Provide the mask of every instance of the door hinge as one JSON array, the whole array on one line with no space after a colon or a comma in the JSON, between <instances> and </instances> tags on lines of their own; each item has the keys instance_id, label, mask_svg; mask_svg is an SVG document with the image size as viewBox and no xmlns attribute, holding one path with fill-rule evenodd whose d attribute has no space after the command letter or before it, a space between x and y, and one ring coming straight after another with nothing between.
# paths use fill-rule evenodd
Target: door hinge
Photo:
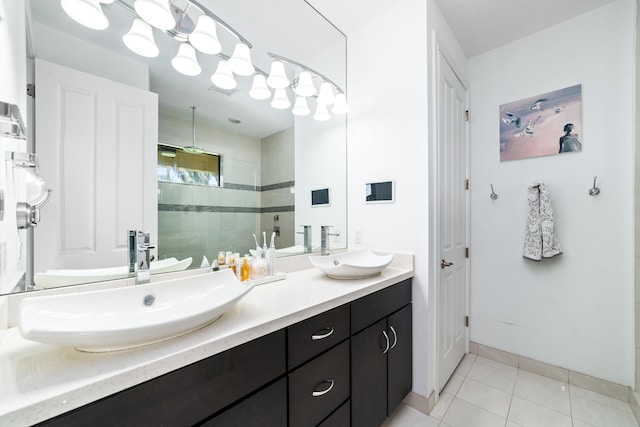
<instances>
[{"instance_id":1,"label":"door hinge","mask_svg":"<svg viewBox=\"0 0 640 427\"><path fill-rule=\"evenodd\" d=\"M470 252L469 247L466 247L465 250L465 258L469 258L469 254Z\"/></svg>"},{"instance_id":2,"label":"door hinge","mask_svg":"<svg viewBox=\"0 0 640 427\"><path fill-rule=\"evenodd\" d=\"M465 182L465 189L468 190L469 190L470 184L469 179L466 179Z\"/></svg>"},{"instance_id":3,"label":"door hinge","mask_svg":"<svg viewBox=\"0 0 640 427\"><path fill-rule=\"evenodd\" d=\"M35 97L35 85L33 84L27 84L27 95L31 97Z\"/></svg>"},{"instance_id":4,"label":"door hinge","mask_svg":"<svg viewBox=\"0 0 640 427\"><path fill-rule=\"evenodd\" d=\"M469 316L465 316L464 323L465 323L465 327L469 327Z\"/></svg>"},{"instance_id":5,"label":"door hinge","mask_svg":"<svg viewBox=\"0 0 640 427\"><path fill-rule=\"evenodd\" d=\"M470 117L470 113L469 110L465 110L465 121L468 122Z\"/></svg>"}]
</instances>

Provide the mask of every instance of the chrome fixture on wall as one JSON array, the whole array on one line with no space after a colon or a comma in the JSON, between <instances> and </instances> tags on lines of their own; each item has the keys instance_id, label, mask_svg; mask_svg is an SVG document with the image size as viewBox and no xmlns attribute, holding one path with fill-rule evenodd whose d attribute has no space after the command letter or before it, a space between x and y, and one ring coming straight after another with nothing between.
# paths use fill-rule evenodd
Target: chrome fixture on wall
<instances>
[{"instance_id":1,"label":"chrome fixture on wall","mask_svg":"<svg viewBox=\"0 0 640 427\"><path fill-rule=\"evenodd\" d=\"M344 91L324 75L294 60L268 53L272 59L271 70L269 74L254 66L251 56L252 44L233 28L196 0L61 0L62 9L73 19L84 26L98 30L107 29L109 22L101 5L114 3L128 10L135 16L130 30L122 36L123 43L134 53L149 58L158 56L160 51L155 42L153 32L154 27L180 42L177 53L170 62L175 69L186 76L197 76L203 71L197 59L197 52L209 55L215 55L220 58L215 71L211 76L211 82L220 89L229 90L235 89L237 85L235 76L254 76L250 94L253 99L262 100L272 98L271 106L277 109L289 109L292 104L287 91L292 88L295 103L291 111L294 115L303 116L310 114L307 98L314 97L316 101L315 120L324 121L330 118L328 107L333 105L331 111L335 114L344 114L348 110ZM231 56L225 55L217 34L218 25L238 39ZM286 74L285 63L295 67L299 73L291 84ZM314 77L321 80L318 92L313 81Z\"/></svg>"}]
</instances>

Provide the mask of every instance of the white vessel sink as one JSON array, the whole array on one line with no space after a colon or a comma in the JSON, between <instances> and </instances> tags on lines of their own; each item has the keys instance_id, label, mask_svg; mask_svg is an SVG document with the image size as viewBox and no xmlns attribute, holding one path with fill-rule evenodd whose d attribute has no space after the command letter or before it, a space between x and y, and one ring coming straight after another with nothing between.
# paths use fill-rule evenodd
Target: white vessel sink
<instances>
[{"instance_id":1,"label":"white vessel sink","mask_svg":"<svg viewBox=\"0 0 640 427\"><path fill-rule=\"evenodd\" d=\"M129 270L129 266L118 266L120 267L89 269L54 269L34 274L34 283L38 286L44 288L52 288L62 286L126 278L130 276ZM165 259L151 262L150 267L151 274L172 272L184 270L190 266L192 262L192 257L181 260L180 261L173 257Z\"/></svg>"},{"instance_id":2,"label":"white vessel sink","mask_svg":"<svg viewBox=\"0 0 640 427\"><path fill-rule=\"evenodd\" d=\"M390 264L393 258L393 254L379 256L369 251L357 251L325 256L310 256L309 259L314 266L323 272L329 277L337 279L358 279L372 276L379 273Z\"/></svg>"},{"instance_id":3,"label":"white vessel sink","mask_svg":"<svg viewBox=\"0 0 640 427\"><path fill-rule=\"evenodd\" d=\"M169 339L195 330L216 320L252 288L253 284L244 284L238 281L231 270L226 269L190 277L128 287L60 295L25 298L20 304L18 318L19 329L23 337L43 343L64 346L73 346L82 351L97 352L119 350L141 346Z\"/></svg>"}]
</instances>

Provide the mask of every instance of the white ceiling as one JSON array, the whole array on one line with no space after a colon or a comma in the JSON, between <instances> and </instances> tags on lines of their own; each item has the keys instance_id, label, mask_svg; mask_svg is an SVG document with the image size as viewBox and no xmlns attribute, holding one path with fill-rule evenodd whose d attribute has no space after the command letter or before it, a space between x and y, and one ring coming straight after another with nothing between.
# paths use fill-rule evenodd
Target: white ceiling
<instances>
[{"instance_id":1,"label":"white ceiling","mask_svg":"<svg viewBox=\"0 0 640 427\"><path fill-rule=\"evenodd\" d=\"M464 50L469 58L485 52L515 40L534 33L616 0L458 0L435 0ZM362 23L389 7L393 6L393 0L306 0L347 35Z\"/></svg>"}]
</instances>

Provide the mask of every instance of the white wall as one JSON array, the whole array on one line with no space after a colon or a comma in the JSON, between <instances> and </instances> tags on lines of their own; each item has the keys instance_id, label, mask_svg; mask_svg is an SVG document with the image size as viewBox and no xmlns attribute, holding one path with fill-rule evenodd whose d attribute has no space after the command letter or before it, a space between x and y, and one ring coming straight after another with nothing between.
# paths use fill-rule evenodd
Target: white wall
<instances>
[{"instance_id":1,"label":"white wall","mask_svg":"<svg viewBox=\"0 0 640 427\"><path fill-rule=\"evenodd\" d=\"M32 19L31 26L34 56L43 59L81 71L149 91L149 73L147 65L102 48L79 38L74 37L42 24ZM91 60L87 61L88 56Z\"/></svg>"},{"instance_id":2,"label":"white wall","mask_svg":"<svg viewBox=\"0 0 640 427\"><path fill-rule=\"evenodd\" d=\"M350 110L348 118L348 211L349 245L352 249L361 246L373 250L415 254L416 276L413 281L413 390L425 397L434 389L427 374L429 337L427 308L429 248L428 175L428 133L427 116L429 91L427 77L427 3L421 0L403 0L394 2L373 19L347 34L348 72L347 91ZM395 179L395 204L365 204L365 182ZM362 230L363 245L352 244L355 230Z\"/></svg>"},{"instance_id":3,"label":"white wall","mask_svg":"<svg viewBox=\"0 0 640 427\"><path fill-rule=\"evenodd\" d=\"M486 345L625 385L633 385L634 373L633 298L633 172L634 144L633 121L635 1L619 1L471 59L469 65L471 100L471 186L472 190L471 255L471 340ZM583 119L582 152L499 163L498 105L569 86L582 83ZM561 256L537 263L521 258L526 216L526 190L529 183L540 177L549 187L555 214L557 237L565 252ZM602 192L598 197L590 197L587 193L595 174ZM489 198L490 183L500 196L495 202Z\"/></svg>"}]
</instances>

